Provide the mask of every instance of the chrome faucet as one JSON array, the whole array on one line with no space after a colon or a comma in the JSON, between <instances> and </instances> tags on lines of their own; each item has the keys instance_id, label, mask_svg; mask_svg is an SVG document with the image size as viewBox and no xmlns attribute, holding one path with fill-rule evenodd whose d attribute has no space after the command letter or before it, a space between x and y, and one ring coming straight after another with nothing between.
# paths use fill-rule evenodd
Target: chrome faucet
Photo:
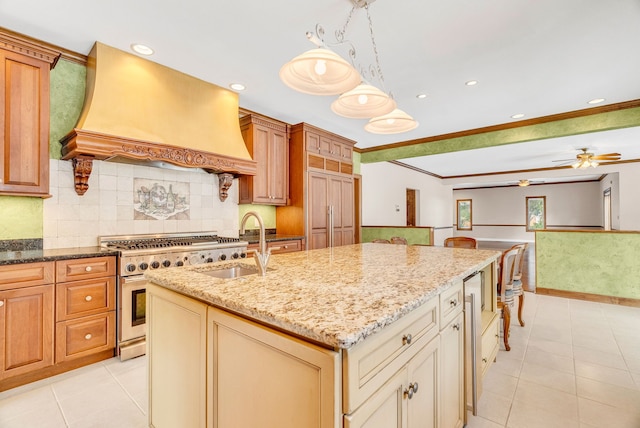
<instances>
[{"instance_id":1,"label":"chrome faucet","mask_svg":"<svg viewBox=\"0 0 640 428\"><path fill-rule=\"evenodd\" d=\"M270 255L270 250L267 249L264 223L260 215L254 211L249 211L243 216L240 227L240 234L245 234L245 224L249 217L254 216L258 222L260 230L259 245L259 250L254 251L254 258L258 267L259 274L262 276L266 276L267 265Z\"/></svg>"}]
</instances>

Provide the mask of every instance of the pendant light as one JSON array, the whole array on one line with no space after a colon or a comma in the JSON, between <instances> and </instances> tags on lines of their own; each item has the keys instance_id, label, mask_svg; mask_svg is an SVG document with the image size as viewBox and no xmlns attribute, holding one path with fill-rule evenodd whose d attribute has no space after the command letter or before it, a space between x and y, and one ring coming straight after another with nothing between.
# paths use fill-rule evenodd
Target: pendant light
<instances>
[{"instance_id":1,"label":"pendant light","mask_svg":"<svg viewBox=\"0 0 640 428\"><path fill-rule=\"evenodd\" d=\"M365 126L366 131L377 134L392 134L406 132L414 129L418 126L418 122L413 119L410 115L397 108L388 114L372 118Z\"/></svg>"},{"instance_id":2,"label":"pendant light","mask_svg":"<svg viewBox=\"0 0 640 428\"><path fill-rule=\"evenodd\" d=\"M370 118L387 114L393 111L396 107L396 103L390 96L374 86L364 83L362 83L350 91L344 93L330 105L333 112L344 117L351 118Z\"/></svg>"},{"instance_id":3,"label":"pendant light","mask_svg":"<svg viewBox=\"0 0 640 428\"><path fill-rule=\"evenodd\" d=\"M337 95L352 90L360 83L361 77L354 67L336 53L326 48L319 47L305 52L283 65L279 73L281 80L289 87L300 92L313 95Z\"/></svg>"}]
</instances>

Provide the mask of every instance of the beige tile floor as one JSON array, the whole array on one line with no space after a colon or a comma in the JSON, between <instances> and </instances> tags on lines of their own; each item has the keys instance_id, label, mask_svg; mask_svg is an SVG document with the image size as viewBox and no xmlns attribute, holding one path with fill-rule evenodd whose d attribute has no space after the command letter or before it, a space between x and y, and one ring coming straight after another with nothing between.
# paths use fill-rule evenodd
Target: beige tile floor
<instances>
[{"instance_id":1,"label":"beige tile floor","mask_svg":"<svg viewBox=\"0 0 640 428\"><path fill-rule=\"evenodd\" d=\"M513 320L510 340L511 352L502 350L486 378L477 416L469 415L468 428L573 428L640 428L640 309L580 301L526 293L524 309L525 328ZM112 359L22 387L0 393L0 427L5 428L112 428L135 428L147 426L147 393L146 356L124 362Z\"/></svg>"}]
</instances>

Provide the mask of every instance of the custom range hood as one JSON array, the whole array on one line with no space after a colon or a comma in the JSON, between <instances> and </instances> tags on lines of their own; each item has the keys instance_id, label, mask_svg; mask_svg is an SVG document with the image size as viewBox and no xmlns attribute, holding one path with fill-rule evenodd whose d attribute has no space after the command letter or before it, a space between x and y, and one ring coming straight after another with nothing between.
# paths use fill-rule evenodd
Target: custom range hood
<instances>
[{"instance_id":1,"label":"custom range hood","mask_svg":"<svg viewBox=\"0 0 640 428\"><path fill-rule=\"evenodd\" d=\"M256 174L256 165L247 150L240 131L238 95L233 92L169 68L97 42L88 56L86 89L84 105L76 127L62 139L62 159L73 161L76 191L80 196L87 191L93 160L108 160L132 163L169 164L189 168L200 168L219 175L220 197L223 201L234 176Z\"/></svg>"}]
</instances>

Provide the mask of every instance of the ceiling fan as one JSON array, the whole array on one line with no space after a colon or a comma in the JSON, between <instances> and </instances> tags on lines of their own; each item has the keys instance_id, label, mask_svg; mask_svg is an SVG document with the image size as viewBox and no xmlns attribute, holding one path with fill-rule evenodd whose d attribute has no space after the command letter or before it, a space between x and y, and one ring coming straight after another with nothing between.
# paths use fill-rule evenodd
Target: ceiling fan
<instances>
[{"instance_id":1,"label":"ceiling fan","mask_svg":"<svg viewBox=\"0 0 640 428\"><path fill-rule=\"evenodd\" d=\"M576 157L577 160L571 159L559 160L555 160L552 162L566 162L564 163L574 162L570 165L574 168L580 168L582 169L590 167L596 168L599 164L598 160L599 161L613 161L620 160L621 155L618 153L611 153L599 155L595 155L594 153L588 152L588 148L581 148L582 153L577 154Z\"/></svg>"}]
</instances>

